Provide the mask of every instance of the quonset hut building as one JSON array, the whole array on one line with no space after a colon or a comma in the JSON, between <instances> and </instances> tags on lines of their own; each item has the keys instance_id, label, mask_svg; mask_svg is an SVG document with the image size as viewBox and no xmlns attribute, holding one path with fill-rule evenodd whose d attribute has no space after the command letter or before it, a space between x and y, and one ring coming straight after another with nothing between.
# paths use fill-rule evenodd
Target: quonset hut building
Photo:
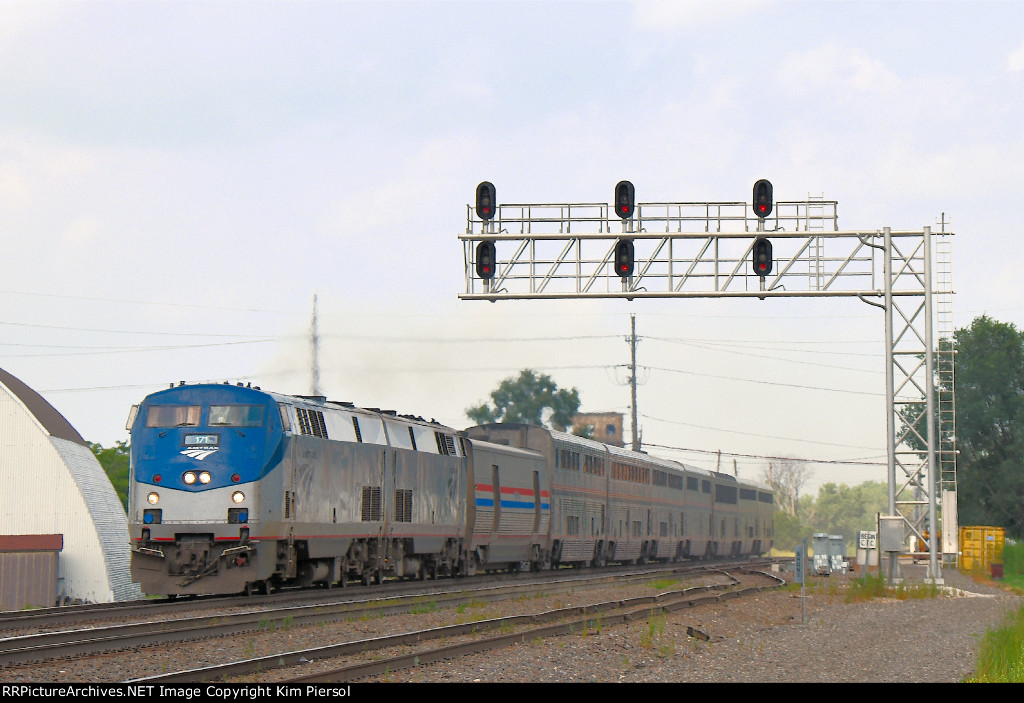
<instances>
[{"instance_id":1,"label":"quonset hut building","mask_svg":"<svg viewBox=\"0 0 1024 703\"><path fill-rule=\"evenodd\" d=\"M141 596L138 586L130 581L130 552L126 514L107 476L85 441L64 417L33 389L0 368L0 535L63 535L63 548L58 557L57 601L109 602L135 599Z\"/></svg>"}]
</instances>

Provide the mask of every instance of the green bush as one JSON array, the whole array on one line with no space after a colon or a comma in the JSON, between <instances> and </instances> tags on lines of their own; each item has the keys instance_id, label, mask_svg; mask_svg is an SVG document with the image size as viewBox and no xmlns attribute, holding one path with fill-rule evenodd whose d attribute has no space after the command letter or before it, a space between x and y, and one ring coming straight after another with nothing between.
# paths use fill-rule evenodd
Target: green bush
<instances>
[{"instance_id":1,"label":"green bush","mask_svg":"<svg viewBox=\"0 0 1024 703\"><path fill-rule=\"evenodd\" d=\"M1024 543L1011 544L1007 542L1004 547L1003 554L1004 574L1011 574L1024 576Z\"/></svg>"}]
</instances>

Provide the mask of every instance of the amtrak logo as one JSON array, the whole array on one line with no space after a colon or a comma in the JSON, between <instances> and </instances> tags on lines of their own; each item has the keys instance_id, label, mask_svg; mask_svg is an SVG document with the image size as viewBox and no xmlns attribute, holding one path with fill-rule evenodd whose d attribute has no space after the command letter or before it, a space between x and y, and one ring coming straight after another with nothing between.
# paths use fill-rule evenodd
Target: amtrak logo
<instances>
[{"instance_id":1,"label":"amtrak logo","mask_svg":"<svg viewBox=\"0 0 1024 703\"><path fill-rule=\"evenodd\" d=\"M218 451L218 448L190 448L180 452L181 454L195 459L201 461L217 451Z\"/></svg>"}]
</instances>

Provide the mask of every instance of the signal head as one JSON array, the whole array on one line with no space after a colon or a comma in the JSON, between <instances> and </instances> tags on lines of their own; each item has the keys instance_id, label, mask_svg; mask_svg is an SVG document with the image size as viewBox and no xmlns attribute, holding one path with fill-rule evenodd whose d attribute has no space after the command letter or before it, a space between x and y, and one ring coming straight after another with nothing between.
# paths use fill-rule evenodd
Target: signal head
<instances>
[{"instance_id":1,"label":"signal head","mask_svg":"<svg viewBox=\"0 0 1024 703\"><path fill-rule=\"evenodd\" d=\"M615 188L615 193L614 204L615 214L624 220L632 217L635 205L635 190L633 184L629 181L620 181Z\"/></svg>"},{"instance_id":2,"label":"signal head","mask_svg":"<svg viewBox=\"0 0 1024 703\"><path fill-rule=\"evenodd\" d=\"M627 278L633 275L634 267L634 248L633 241L629 239L621 239L616 242L614 266L616 274L623 278Z\"/></svg>"},{"instance_id":3,"label":"signal head","mask_svg":"<svg viewBox=\"0 0 1024 703\"><path fill-rule=\"evenodd\" d=\"M494 217L496 210L496 193L495 186L491 183L486 181L481 183L477 186L476 195L476 214L481 220L488 221Z\"/></svg>"},{"instance_id":4,"label":"signal head","mask_svg":"<svg viewBox=\"0 0 1024 703\"><path fill-rule=\"evenodd\" d=\"M478 277L484 280L489 280L493 278L496 272L496 249L494 241L488 240L483 240L477 245L476 254L476 270Z\"/></svg>"},{"instance_id":5,"label":"signal head","mask_svg":"<svg viewBox=\"0 0 1024 703\"><path fill-rule=\"evenodd\" d=\"M753 191L753 207L755 215L760 218L768 217L771 213L773 206L773 190L771 182L766 179L761 179L754 184Z\"/></svg>"},{"instance_id":6,"label":"signal head","mask_svg":"<svg viewBox=\"0 0 1024 703\"><path fill-rule=\"evenodd\" d=\"M763 277L771 274L773 266L772 251L771 241L764 237L758 237L754 243L752 251L752 268L755 275Z\"/></svg>"}]
</instances>

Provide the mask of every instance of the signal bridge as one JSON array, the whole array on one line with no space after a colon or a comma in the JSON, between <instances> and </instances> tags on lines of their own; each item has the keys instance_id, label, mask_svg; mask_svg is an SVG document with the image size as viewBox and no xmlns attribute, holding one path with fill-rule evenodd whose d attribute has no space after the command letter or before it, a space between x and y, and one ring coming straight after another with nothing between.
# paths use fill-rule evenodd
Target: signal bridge
<instances>
[{"instance_id":1,"label":"signal bridge","mask_svg":"<svg viewBox=\"0 0 1024 703\"><path fill-rule=\"evenodd\" d=\"M467 206L466 231L459 236L464 245L465 291L458 297L468 300L606 298L720 298L855 297L884 311L889 502L890 534L902 534L888 544L891 571L896 568L895 554L908 552L907 538L916 537L929 545L929 576L938 579L938 502L942 500L942 558L957 559L956 461L953 362L952 344L935 345L937 320L938 339L952 340L952 232L932 233L930 226L914 231L839 229L836 200L773 201L771 182L762 179L755 184L751 202L635 203L633 184L624 180L615 186L614 206L596 203L498 204L493 184L480 183L475 205ZM938 286L933 281L933 248L937 260Z\"/></svg>"},{"instance_id":2,"label":"signal bridge","mask_svg":"<svg viewBox=\"0 0 1024 703\"><path fill-rule=\"evenodd\" d=\"M494 219L476 218L473 207L468 205L466 231L461 235L465 256L465 291L459 298L473 300L582 298L817 297L856 296L880 299L885 295L882 260L886 234L881 230L839 231L836 201L810 200L775 202L775 213L762 221L745 202L639 203L632 218L620 220L605 203L500 204ZM922 295L923 282L920 278L923 231L890 231L891 247L899 262L892 288L893 296ZM774 273L764 278L747 265L758 237L769 238L774 247ZM481 241L495 242L494 278L476 276L477 246ZM624 239L633 242L635 271L623 277L616 270L616 244Z\"/></svg>"}]
</instances>

